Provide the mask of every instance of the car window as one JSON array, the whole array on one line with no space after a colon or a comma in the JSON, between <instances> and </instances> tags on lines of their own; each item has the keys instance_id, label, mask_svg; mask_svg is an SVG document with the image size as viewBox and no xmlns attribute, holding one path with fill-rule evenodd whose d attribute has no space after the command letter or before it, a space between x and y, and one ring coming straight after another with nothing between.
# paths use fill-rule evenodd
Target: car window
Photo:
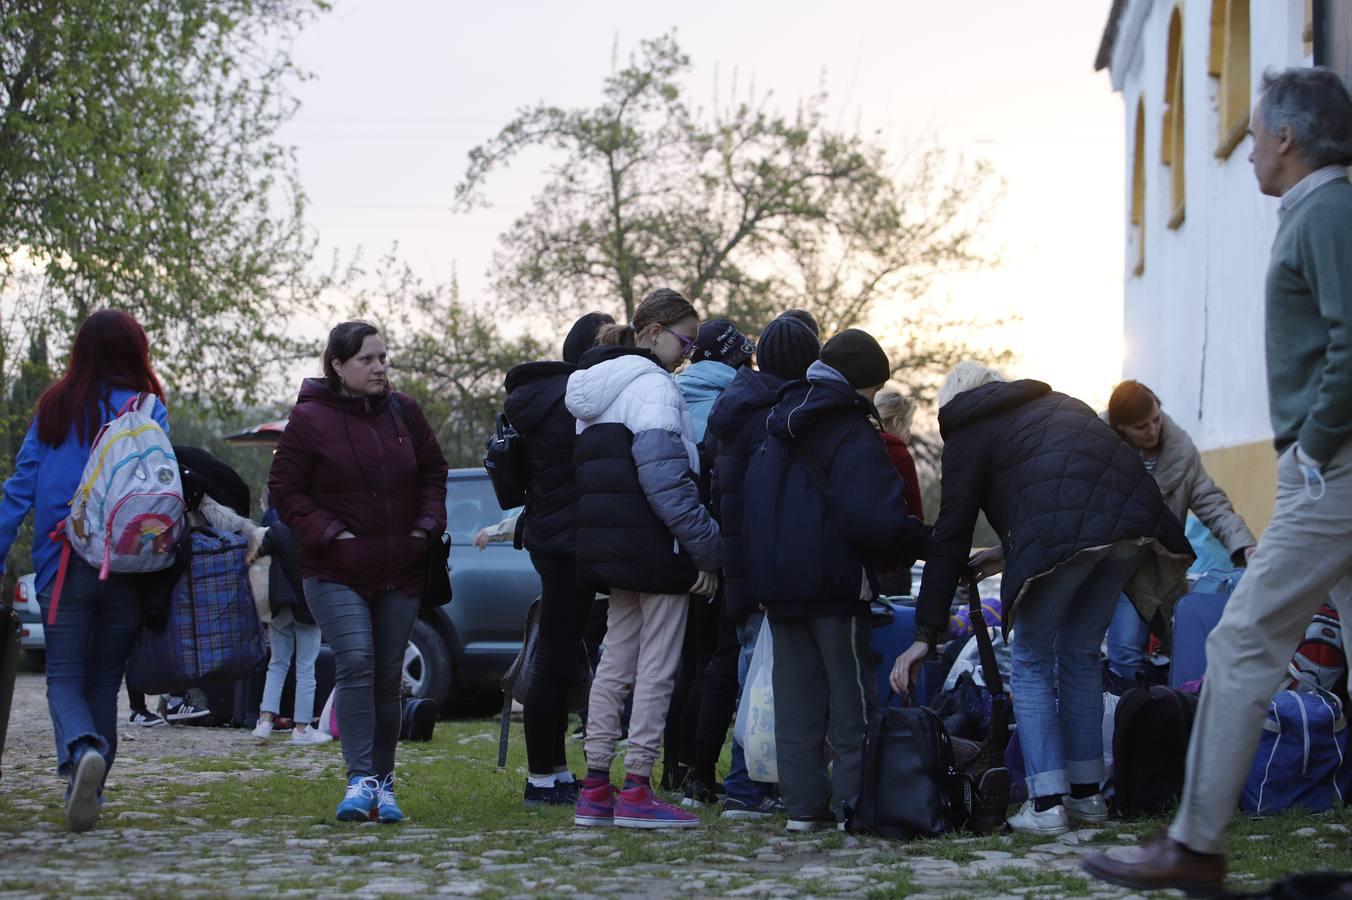
<instances>
[{"instance_id":1,"label":"car window","mask_svg":"<svg viewBox=\"0 0 1352 900\"><path fill-rule=\"evenodd\" d=\"M448 480L447 501L447 530L454 544L469 544L479 530L493 525L513 514L516 510L503 511L497 502L491 483L486 476L482 478L456 478Z\"/></svg>"}]
</instances>

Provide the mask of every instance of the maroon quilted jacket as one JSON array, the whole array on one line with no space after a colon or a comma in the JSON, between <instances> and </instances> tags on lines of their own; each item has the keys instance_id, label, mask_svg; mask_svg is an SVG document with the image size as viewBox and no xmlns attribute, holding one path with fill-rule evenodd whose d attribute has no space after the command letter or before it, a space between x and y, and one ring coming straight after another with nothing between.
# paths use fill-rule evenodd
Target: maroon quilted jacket
<instances>
[{"instance_id":1,"label":"maroon quilted jacket","mask_svg":"<svg viewBox=\"0 0 1352 900\"><path fill-rule=\"evenodd\" d=\"M415 527L437 536L445 530L447 465L437 440L415 400L403 392L374 398L351 397L332 391L322 379L305 379L275 454L268 482L271 499L281 518L300 538L300 574L345 585L367 596L390 588L419 595L426 569L427 541L410 535ZM335 539L344 529L355 535L354 539ZM398 411L389 397L398 398Z\"/></svg>"}]
</instances>

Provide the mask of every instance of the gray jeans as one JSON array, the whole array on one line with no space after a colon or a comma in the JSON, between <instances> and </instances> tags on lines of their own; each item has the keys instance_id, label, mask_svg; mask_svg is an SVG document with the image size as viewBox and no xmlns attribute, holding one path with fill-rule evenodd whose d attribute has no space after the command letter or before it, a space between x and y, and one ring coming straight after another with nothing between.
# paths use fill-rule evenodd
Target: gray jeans
<instances>
[{"instance_id":1,"label":"gray jeans","mask_svg":"<svg viewBox=\"0 0 1352 900\"><path fill-rule=\"evenodd\" d=\"M870 664L870 621L860 616L771 621L774 652L773 680L775 704L775 737L781 791L789 817L803 818L830 812L843 822L846 807L854 807L859 792L866 727L876 701L873 673ZM834 759L828 776L824 742L828 737Z\"/></svg>"},{"instance_id":2,"label":"gray jeans","mask_svg":"<svg viewBox=\"0 0 1352 900\"><path fill-rule=\"evenodd\" d=\"M419 610L419 598L396 591L380 591L370 601L346 586L313 578L304 579L306 600L334 654L336 691L335 710L339 723L342 749L349 777L373 775L380 779L392 774L402 715L400 692L405 650Z\"/></svg>"}]
</instances>

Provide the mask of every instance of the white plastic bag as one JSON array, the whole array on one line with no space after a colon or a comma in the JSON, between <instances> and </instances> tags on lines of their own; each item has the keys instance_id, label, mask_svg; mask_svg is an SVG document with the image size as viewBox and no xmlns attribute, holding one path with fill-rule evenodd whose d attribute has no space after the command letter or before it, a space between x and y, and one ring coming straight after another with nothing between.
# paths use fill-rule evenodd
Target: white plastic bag
<instances>
[{"instance_id":1,"label":"white plastic bag","mask_svg":"<svg viewBox=\"0 0 1352 900\"><path fill-rule=\"evenodd\" d=\"M756 782L778 783L778 775L775 736L775 717L773 679L773 644L770 623L767 616L762 622L743 691L734 730L734 736L743 749L749 777Z\"/></svg>"}]
</instances>

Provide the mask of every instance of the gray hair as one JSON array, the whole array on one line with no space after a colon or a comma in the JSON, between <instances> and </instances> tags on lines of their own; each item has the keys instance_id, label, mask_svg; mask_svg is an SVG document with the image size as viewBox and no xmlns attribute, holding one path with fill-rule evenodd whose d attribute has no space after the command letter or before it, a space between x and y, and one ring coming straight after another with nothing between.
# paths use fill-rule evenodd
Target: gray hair
<instances>
[{"instance_id":1,"label":"gray hair","mask_svg":"<svg viewBox=\"0 0 1352 900\"><path fill-rule=\"evenodd\" d=\"M939 390L937 401L940 409L960 394L989 383L1007 381L1004 375L997 370L972 361L961 361L953 368L944 381Z\"/></svg>"},{"instance_id":2,"label":"gray hair","mask_svg":"<svg viewBox=\"0 0 1352 900\"><path fill-rule=\"evenodd\" d=\"M1293 67L1278 72L1266 71L1260 85L1262 126L1266 132L1274 135L1284 127L1290 127L1292 139L1304 161L1315 169L1330 165L1352 166L1352 97L1339 75L1325 67Z\"/></svg>"}]
</instances>

